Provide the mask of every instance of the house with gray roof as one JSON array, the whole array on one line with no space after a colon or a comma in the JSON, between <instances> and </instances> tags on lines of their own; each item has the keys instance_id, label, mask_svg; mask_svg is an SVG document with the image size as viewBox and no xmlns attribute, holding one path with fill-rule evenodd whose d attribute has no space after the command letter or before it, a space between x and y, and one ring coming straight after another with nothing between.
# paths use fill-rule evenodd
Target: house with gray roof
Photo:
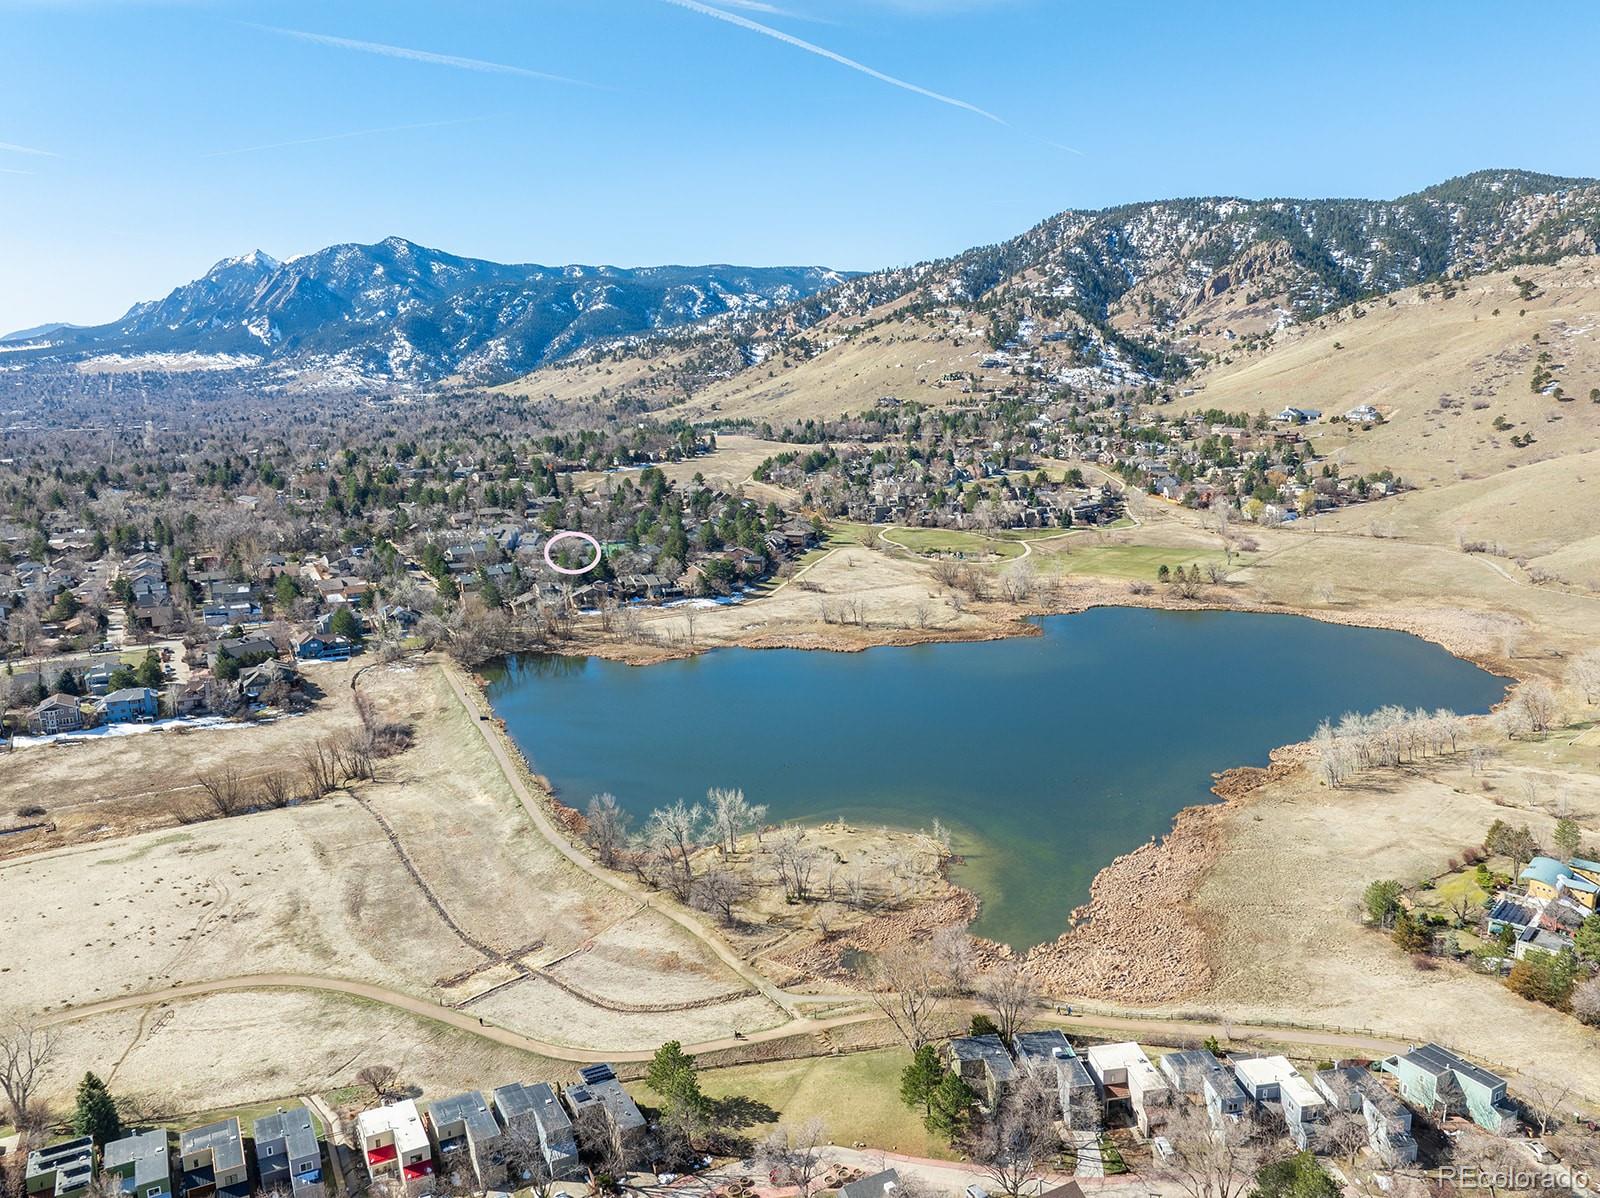
<instances>
[{"instance_id":1,"label":"house with gray roof","mask_svg":"<svg viewBox=\"0 0 1600 1198\"><path fill-rule=\"evenodd\" d=\"M994 1111L1006 1087L1016 1075L1015 1063L998 1034L951 1038L948 1045L950 1068L974 1090L985 1110Z\"/></svg>"},{"instance_id":2,"label":"house with gray roof","mask_svg":"<svg viewBox=\"0 0 1600 1198\"><path fill-rule=\"evenodd\" d=\"M245 1198L251 1191L241 1128L237 1116L183 1131L180 1136L181 1179L181 1198Z\"/></svg>"},{"instance_id":3,"label":"house with gray roof","mask_svg":"<svg viewBox=\"0 0 1600 1198\"><path fill-rule=\"evenodd\" d=\"M1248 1099L1234 1074L1222 1064L1214 1054L1204 1048L1168 1053L1160 1059L1159 1068L1172 1084L1174 1091L1192 1101L1204 1103L1213 1126L1221 1128L1225 1119L1242 1117L1248 1105Z\"/></svg>"},{"instance_id":4,"label":"house with gray roof","mask_svg":"<svg viewBox=\"0 0 1600 1198\"><path fill-rule=\"evenodd\" d=\"M159 712L159 695L154 689L147 687L130 687L111 692L96 704L96 712L102 722L108 724L123 723L155 719Z\"/></svg>"},{"instance_id":5,"label":"house with gray roof","mask_svg":"<svg viewBox=\"0 0 1600 1198\"><path fill-rule=\"evenodd\" d=\"M326 1187L323 1177L322 1150L314 1120L309 1110L303 1105L287 1110L282 1109L253 1121L253 1135L259 1187L262 1191L288 1190L294 1198L324 1198Z\"/></svg>"},{"instance_id":6,"label":"house with gray roof","mask_svg":"<svg viewBox=\"0 0 1600 1198\"><path fill-rule=\"evenodd\" d=\"M454 1181L475 1181L484 1188L497 1187L504 1178L502 1127L479 1091L469 1091L425 1104L424 1111L444 1177Z\"/></svg>"},{"instance_id":7,"label":"house with gray roof","mask_svg":"<svg viewBox=\"0 0 1600 1198\"><path fill-rule=\"evenodd\" d=\"M1435 1116L1454 1115L1466 1117L1488 1130L1497 1133L1511 1124L1516 1117L1506 1104L1506 1083L1504 1079L1431 1042L1384 1061L1381 1067L1398 1078L1401 1097L1408 1103Z\"/></svg>"},{"instance_id":8,"label":"house with gray roof","mask_svg":"<svg viewBox=\"0 0 1600 1198\"><path fill-rule=\"evenodd\" d=\"M621 1145L625 1154L629 1154L640 1145L646 1130L645 1118L620 1082L609 1064L589 1065L580 1070L581 1083L565 1088L564 1099L574 1122L584 1135L612 1134Z\"/></svg>"},{"instance_id":9,"label":"house with gray roof","mask_svg":"<svg viewBox=\"0 0 1600 1198\"><path fill-rule=\"evenodd\" d=\"M91 1137L79 1136L29 1153L25 1174L25 1191L29 1198L72 1198L85 1192L89 1187L94 1171L94 1145Z\"/></svg>"},{"instance_id":10,"label":"house with gray roof","mask_svg":"<svg viewBox=\"0 0 1600 1198\"><path fill-rule=\"evenodd\" d=\"M520 1140L531 1135L538 1145L551 1177L557 1180L572 1179L583 1175L577 1141L572 1122L552 1086L543 1082L528 1085L518 1082L499 1087L493 1093L493 1105L507 1132L509 1161L515 1166L520 1152ZM525 1165L516 1167L529 1175L514 1180L532 1181L531 1170Z\"/></svg>"},{"instance_id":11,"label":"house with gray roof","mask_svg":"<svg viewBox=\"0 0 1600 1198\"><path fill-rule=\"evenodd\" d=\"M1043 1074L1054 1081L1060 1104L1060 1117L1067 1127L1078 1129L1098 1128L1101 1121L1095 1085L1084 1062L1077 1054L1063 1032L1058 1029L1019 1032L1013 1039L1012 1046L1017 1064L1033 1075Z\"/></svg>"},{"instance_id":12,"label":"house with gray roof","mask_svg":"<svg viewBox=\"0 0 1600 1198\"><path fill-rule=\"evenodd\" d=\"M895 1169L887 1169L878 1173L867 1176L846 1184L838 1189L839 1198L893 1198L899 1187L899 1178Z\"/></svg>"},{"instance_id":13,"label":"house with gray roof","mask_svg":"<svg viewBox=\"0 0 1600 1198\"><path fill-rule=\"evenodd\" d=\"M1369 1070L1354 1065L1345 1065L1318 1071L1313 1082L1334 1108L1342 1112L1362 1114L1367 1127L1369 1147L1387 1167L1414 1162L1419 1148L1411 1130L1412 1112Z\"/></svg>"},{"instance_id":14,"label":"house with gray roof","mask_svg":"<svg viewBox=\"0 0 1600 1198\"><path fill-rule=\"evenodd\" d=\"M129 1135L105 1145L102 1156L102 1173L119 1178L122 1193L129 1198L172 1198L171 1164L168 1134L165 1129L154 1129L141 1133Z\"/></svg>"}]
</instances>

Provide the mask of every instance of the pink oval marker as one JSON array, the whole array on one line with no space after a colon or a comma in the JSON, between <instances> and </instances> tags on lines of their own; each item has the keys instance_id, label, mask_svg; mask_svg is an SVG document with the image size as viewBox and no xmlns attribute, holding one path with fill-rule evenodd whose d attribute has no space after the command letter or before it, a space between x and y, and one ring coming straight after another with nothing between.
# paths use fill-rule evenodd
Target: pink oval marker
<instances>
[{"instance_id":1,"label":"pink oval marker","mask_svg":"<svg viewBox=\"0 0 1600 1198\"><path fill-rule=\"evenodd\" d=\"M543 550L543 556L546 563L555 572L565 575L582 575L595 568L601 559L603 552L602 547L595 537L580 531L565 530L557 532L548 539ZM588 565L581 568L569 568L558 565L552 558L552 550L557 543L568 539L584 541L594 548L595 557Z\"/></svg>"}]
</instances>

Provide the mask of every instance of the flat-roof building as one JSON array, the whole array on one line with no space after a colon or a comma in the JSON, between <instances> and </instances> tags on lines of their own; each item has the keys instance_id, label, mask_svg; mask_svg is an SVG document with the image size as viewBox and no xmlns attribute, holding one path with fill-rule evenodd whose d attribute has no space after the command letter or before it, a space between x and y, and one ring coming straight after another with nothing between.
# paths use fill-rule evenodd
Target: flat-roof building
<instances>
[{"instance_id":1,"label":"flat-roof building","mask_svg":"<svg viewBox=\"0 0 1600 1198\"><path fill-rule=\"evenodd\" d=\"M1171 1091L1165 1079L1135 1042L1093 1045L1086 1050L1085 1057L1108 1117L1123 1111L1133 1117L1141 1133L1148 1136L1166 1122L1166 1109L1171 1103Z\"/></svg>"},{"instance_id":2,"label":"flat-roof building","mask_svg":"<svg viewBox=\"0 0 1600 1198\"><path fill-rule=\"evenodd\" d=\"M646 1120L607 1063L583 1067L580 1071L581 1082L564 1090L565 1100L575 1122L586 1135L591 1134L587 1129L593 1119L603 1118L625 1154L630 1154L643 1138L646 1128Z\"/></svg>"},{"instance_id":3,"label":"flat-roof building","mask_svg":"<svg viewBox=\"0 0 1600 1198\"><path fill-rule=\"evenodd\" d=\"M414 1101L407 1099L395 1103L361 1112L357 1119L357 1137L371 1178L399 1175L404 1181L418 1181L433 1175L434 1167L431 1142Z\"/></svg>"},{"instance_id":4,"label":"flat-roof building","mask_svg":"<svg viewBox=\"0 0 1600 1198\"><path fill-rule=\"evenodd\" d=\"M141 1133L129 1135L107 1144L102 1153L102 1173L118 1177L122 1193L130 1198L172 1198L171 1164L168 1134L162 1128Z\"/></svg>"},{"instance_id":5,"label":"flat-roof building","mask_svg":"<svg viewBox=\"0 0 1600 1198\"><path fill-rule=\"evenodd\" d=\"M1206 1048L1168 1053L1160 1059L1159 1067L1178 1093L1197 1102L1203 1102L1213 1125L1220 1127L1224 1119L1241 1117L1246 1108L1247 1099L1235 1076Z\"/></svg>"},{"instance_id":6,"label":"flat-roof building","mask_svg":"<svg viewBox=\"0 0 1600 1198\"><path fill-rule=\"evenodd\" d=\"M1063 1032L1058 1029L1018 1032L1012 1040L1017 1064L1031 1074L1054 1075L1060 1106L1060 1116L1067 1127L1080 1129L1098 1127L1100 1122L1095 1084L1084 1062L1077 1054Z\"/></svg>"},{"instance_id":7,"label":"flat-roof building","mask_svg":"<svg viewBox=\"0 0 1600 1198\"><path fill-rule=\"evenodd\" d=\"M560 1180L581 1176L583 1172L572 1122L550 1083L541 1082L530 1085L515 1083L497 1088L493 1093L493 1105L511 1140L530 1134L535 1136L551 1177ZM518 1146L513 1142L510 1146L510 1154L514 1164ZM530 1172L524 1164L520 1171ZM518 1180L532 1180L531 1175Z\"/></svg>"},{"instance_id":8,"label":"flat-roof building","mask_svg":"<svg viewBox=\"0 0 1600 1198\"><path fill-rule=\"evenodd\" d=\"M180 1135L181 1191L183 1198L243 1198L251 1192L241 1129L237 1117L232 1117L183 1131Z\"/></svg>"},{"instance_id":9,"label":"flat-roof building","mask_svg":"<svg viewBox=\"0 0 1600 1198\"><path fill-rule=\"evenodd\" d=\"M474 1178L485 1187L497 1186L502 1179L501 1127L479 1091L470 1091L427 1103L425 1108L428 1124L432 1131L441 1168L445 1176L452 1179Z\"/></svg>"},{"instance_id":10,"label":"flat-roof building","mask_svg":"<svg viewBox=\"0 0 1600 1198\"><path fill-rule=\"evenodd\" d=\"M85 1192L93 1178L94 1146L91 1137L81 1136L33 1151L29 1154L25 1175L25 1189L30 1198L67 1198Z\"/></svg>"},{"instance_id":11,"label":"flat-roof building","mask_svg":"<svg viewBox=\"0 0 1600 1198\"><path fill-rule=\"evenodd\" d=\"M326 1191L323 1175L322 1150L311 1113L304 1105L255 1119L253 1127L258 1178L261 1190L289 1189L294 1198L323 1198Z\"/></svg>"}]
</instances>

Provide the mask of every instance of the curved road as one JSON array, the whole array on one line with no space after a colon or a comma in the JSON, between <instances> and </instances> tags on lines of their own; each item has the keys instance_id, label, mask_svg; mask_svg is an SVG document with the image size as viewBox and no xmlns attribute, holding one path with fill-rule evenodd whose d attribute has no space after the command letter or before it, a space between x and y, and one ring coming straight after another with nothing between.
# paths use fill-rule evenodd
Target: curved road
<instances>
[{"instance_id":1,"label":"curved road","mask_svg":"<svg viewBox=\"0 0 1600 1198\"><path fill-rule=\"evenodd\" d=\"M290 989L339 994L373 1002L505 1045L553 1059L584 1063L602 1061L646 1061L654 1055L654 1049L587 1049L550 1042L480 1021L478 1017L401 992L368 983L303 974L267 973L180 984L164 989L124 995L53 1012L39 1021L42 1026L61 1025L103 1014L220 993L274 989ZM1123 1033L1137 1039L1160 1039L1168 1034L1199 1039L1210 1036L1236 1040L1253 1036L1300 1045L1341 1049L1357 1055L1384 1056L1409 1050L1407 1041L1350 1033L1290 1029L1241 1023L1159 1019L1087 1013L1070 1019L1094 1030ZM684 1045L685 1051L696 1055L883 1019L877 1010L869 1010L818 1019L802 1017L776 1027L750 1033L739 1039L726 1037Z\"/></svg>"}]
</instances>

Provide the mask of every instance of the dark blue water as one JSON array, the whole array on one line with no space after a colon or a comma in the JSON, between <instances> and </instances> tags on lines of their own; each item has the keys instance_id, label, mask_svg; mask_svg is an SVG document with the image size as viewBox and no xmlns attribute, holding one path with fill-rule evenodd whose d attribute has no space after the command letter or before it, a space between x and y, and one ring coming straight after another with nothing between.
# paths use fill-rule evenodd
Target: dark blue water
<instances>
[{"instance_id":1,"label":"dark blue water","mask_svg":"<svg viewBox=\"0 0 1600 1198\"><path fill-rule=\"evenodd\" d=\"M1023 948L1056 937L1104 864L1166 830L1178 809L1209 800L1213 773L1236 765L1265 765L1271 748L1307 738L1322 718L1391 704L1482 713L1502 698L1507 682L1407 634L1334 625L1294 616L1108 608L1042 620L1040 638L873 649L862 653L726 649L644 668L593 659L525 655L490 672L489 698L536 770L550 778L563 800L580 809L594 793L609 791L639 816L677 798L700 799L710 786L739 787L773 819L836 818L917 828L938 817L950 825L967 860L955 876L984 900L976 932Z\"/></svg>"}]
</instances>

